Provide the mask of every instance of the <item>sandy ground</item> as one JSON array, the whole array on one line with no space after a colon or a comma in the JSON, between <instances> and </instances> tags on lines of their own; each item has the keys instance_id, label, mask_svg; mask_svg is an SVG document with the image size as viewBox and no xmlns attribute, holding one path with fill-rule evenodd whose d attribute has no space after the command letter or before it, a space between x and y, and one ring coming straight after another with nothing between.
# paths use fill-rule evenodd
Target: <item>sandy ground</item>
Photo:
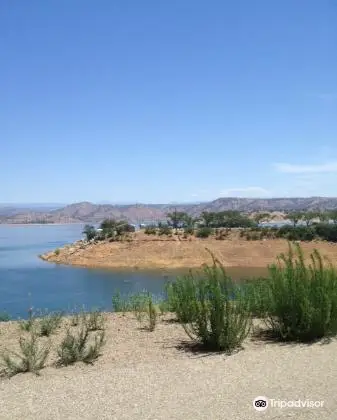
<instances>
[{"instance_id":1,"label":"sandy ground","mask_svg":"<svg viewBox=\"0 0 337 420\"><path fill-rule=\"evenodd\" d=\"M287 241L282 239L255 241L248 241L244 239L239 239L237 234L226 240L206 239L200 239L193 237L186 239L174 235L172 238L166 237L155 237L141 233L136 233L132 242L100 242L96 244L69 246L60 249L58 256L54 251L41 256L44 260L56 263L87 267L114 268L163 269L192 268L199 267L203 264L212 262L211 257L206 248L210 249L225 267L265 267L269 264L273 263L278 255L283 252L287 252L288 246ZM302 248L307 256L316 248L333 262L337 260L337 244L322 242L301 243Z\"/></svg>"},{"instance_id":2,"label":"sandy ground","mask_svg":"<svg viewBox=\"0 0 337 420\"><path fill-rule=\"evenodd\" d=\"M154 332L142 330L130 314L126 316L109 314L107 324L107 341L101 358L92 366L80 364L65 368L48 367L41 371L41 376L22 374L9 379L0 379L0 419L12 420L21 419L62 420L66 419L167 420L207 420L293 419L300 420L314 419L335 420L337 416L337 341L326 344L318 343L311 345L285 345L268 343L251 338L247 339L243 350L233 355L192 353L181 346L187 336L180 326L163 317ZM253 409L252 400L260 395L275 399L288 400L306 399L324 401L323 408L274 408L269 406L265 412L258 412ZM0 348L15 346L19 332L17 323L4 323L0 325L1 337ZM65 331L61 331L53 340L59 341Z\"/></svg>"}]
</instances>

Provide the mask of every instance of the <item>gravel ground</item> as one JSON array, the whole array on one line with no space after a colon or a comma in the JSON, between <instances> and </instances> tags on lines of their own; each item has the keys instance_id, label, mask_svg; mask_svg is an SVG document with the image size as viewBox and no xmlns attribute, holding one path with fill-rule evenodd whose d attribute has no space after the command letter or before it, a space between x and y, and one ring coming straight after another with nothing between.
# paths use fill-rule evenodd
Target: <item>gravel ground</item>
<instances>
[{"instance_id":1,"label":"gravel ground","mask_svg":"<svg viewBox=\"0 0 337 420\"><path fill-rule=\"evenodd\" d=\"M192 353L180 345L187 338L181 327L164 317L153 333L139 328L139 324L129 315L107 315L107 341L101 358L92 366L80 364L65 368L52 367L56 355L51 355L49 365L41 371L41 376L22 374L9 379L2 378L0 384L0 419L49 419L94 419L180 420L223 419L229 420L280 419L337 419L337 341L328 344L316 343L312 345L282 345L248 338L243 350L233 355ZM264 412L254 411L252 400L260 395L279 400L315 400L324 401L323 408L277 408L269 406ZM7 347L14 348L20 332L17 323L2 323L0 327L0 349ZM63 327L53 339L55 347L65 332Z\"/></svg>"}]
</instances>

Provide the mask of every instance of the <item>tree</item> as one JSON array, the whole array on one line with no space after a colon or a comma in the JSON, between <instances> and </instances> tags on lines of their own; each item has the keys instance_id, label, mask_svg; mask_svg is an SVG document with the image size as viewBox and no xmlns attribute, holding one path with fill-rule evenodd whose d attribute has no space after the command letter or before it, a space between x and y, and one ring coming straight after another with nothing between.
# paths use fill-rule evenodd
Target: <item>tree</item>
<instances>
[{"instance_id":1,"label":"tree","mask_svg":"<svg viewBox=\"0 0 337 420\"><path fill-rule=\"evenodd\" d=\"M102 232L100 236L100 239L105 239L109 238L117 240L117 239L121 239L128 233L133 232L135 231L135 227L129 224L127 221L123 220L107 219L105 219L101 222L100 227L102 230Z\"/></svg>"},{"instance_id":2,"label":"tree","mask_svg":"<svg viewBox=\"0 0 337 420\"><path fill-rule=\"evenodd\" d=\"M330 211L329 214L329 219L333 221L334 224L337 224L337 209Z\"/></svg>"},{"instance_id":3,"label":"tree","mask_svg":"<svg viewBox=\"0 0 337 420\"><path fill-rule=\"evenodd\" d=\"M188 216L186 212L180 212L175 209L173 212L167 214L168 222L172 227L176 229L183 224L183 223L186 218L186 216Z\"/></svg>"},{"instance_id":4,"label":"tree","mask_svg":"<svg viewBox=\"0 0 337 420\"><path fill-rule=\"evenodd\" d=\"M287 219L291 221L292 222L294 227L296 227L299 221L302 220L303 216L303 213L301 212L295 211L287 214Z\"/></svg>"},{"instance_id":5,"label":"tree","mask_svg":"<svg viewBox=\"0 0 337 420\"><path fill-rule=\"evenodd\" d=\"M317 215L321 223L328 222L330 218L330 217L329 213L325 211L321 211L320 213L319 211Z\"/></svg>"},{"instance_id":6,"label":"tree","mask_svg":"<svg viewBox=\"0 0 337 420\"><path fill-rule=\"evenodd\" d=\"M203 211L201 214L201 217L203 221L203 225L206 227L210 227L213 223L214 222L215 214L212 212Z\"/></svg>"},{"instance_id":7,"label":"tree","mask_svg":"<svg viewBox=\"0 0 337 420\"><path fill-rule=\"evenodd\" d=\"M187 214L186 214L182 221L184 226L184 227L189 228L193 228L197 220L191 216Z\"/></svg>"},{"instance_id":8,"label":"tree","mask_svg":"<svg viewBox=\"0 0 337 420\"><path fill-rule=\"evenodd\" d=\"M302 218L305 222L307 227L312 223L313 219L317 218L319 214L317 212L313 211L307 211L309 212L304 212Z\"/></svg>"},{"instance_id":9,"label":"tree","mask_svg":"<svg viewBox=\"0 0 337 420\"><path fill-rule=\"evenodd\" d=\"M97 233L96 232L96 228L95 230L94 226L86 224L82 233L86 236L86 240L89 241L95 238Z\"/></svg>"},{"instance_id":10,"label":"tree","mask_svg":"<svg viewBox=\"0 0 337 420\"><path fill-rule=\"evenodd\" d=\"M271 218L271 217L270 213L266 212L261 212L263 213L256 213L253 218L254 221L259 225L261 223L265 222L269 222Z\"/></svg>"}]
</instances>

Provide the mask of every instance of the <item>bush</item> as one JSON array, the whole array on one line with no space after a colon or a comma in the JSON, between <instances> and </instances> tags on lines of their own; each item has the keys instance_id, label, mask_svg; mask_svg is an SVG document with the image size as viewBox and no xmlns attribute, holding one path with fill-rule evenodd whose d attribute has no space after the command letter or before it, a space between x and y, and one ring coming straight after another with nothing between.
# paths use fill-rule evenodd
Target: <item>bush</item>
<instances>
[{"instance_id":1,"label":"bush","mask_svg":"<svg viewBox=\"0 0 337 420\"><path fill-rule=\"evenodd\" d=\"M129 303L128 305L130 309L134 314L138 322L143 323L145 316L148 321L148 329L152 332L155 328L157 320L157 311L153 302L152 296L147 292L143 292L132 296L129 299Z\"/></svg>"},{"instance_id":2,"label":"bush","mask_svg":"<svg viewBox=\"0 0 337 420\"><path fill-rule=\"evenodd\" d=\"M131 304L129 298L123 298L119 291L115 293L112 298L112 307L114 312L120 312L124 313L130 311L131 309Z\"/></svg>"},{"instance_id":3,"label":"bush","mask_svg":"<svg viewBox=\"0 0 337 420\"><path fill-rule=\"evenodd\" d=\"M82 325L81 329L77 334L72 333L68 330L57 351L58 357L56 364L59 366L67 366L80 361L88 364L89 363L91 364L99 357L101 348L104 344L105 335L103 331L96 333L91 338L88 327L86 325Z\"/></svg>"},{"instance_id":4,"label":"bush","mask_svg":"<svg viewBox=\"0 0 337 420\"><path fill-rule=\"evenodd\" d=\"M192 227L185 227L184 230L184 234L189 235L193 235L194 233L194 228Z\"/></svg>"},{"instance_id":5,"label":"bush","mask_svg":"<svg viewBox=\"0 0 337 420\"><path fill-rule=\"evenodd\" d=\"M198 229L197 230L195 236L199 238L208 238L212 233L212 229L208 227L202 227Z\"/></svg>"},{"instance_id":6,"label":"bush","mask_svg":"<svg viewBox=\"0 0 337 420\"><path fill-rule=\"evenodd\" d=\"M165 287L167 296L167 304L169 312L175 312L178 322L185 323L192 322L195 318L195 307L193 301L194 295L194 291L192 279L190 275L182 277L178 277L174 282L170 282L166 283Z\"/></svg>"},{"instance_id":7,"label":"bush","mask_svg":"<svg viewBox=\"0 0 337 420\"><path fill-rule=\"evenodd\" d=\"M90 331L104 330L105 322L105 317L103 313L98 310L93 310L95 311L87 312L83 312L81 315L83 324L85 325L89 332Z\"/></svg>"},{"instance_id":8,"label":"bush","mask_svg":"<svg viewBox=\"0 0 337 420\"><path fill-rule=\"evenodd\" d=\"M244 281L241 286L242 294L243 299L245 299L247 310L254 316L260 318L264 318L269 310L269 305L270 297L268 292L269 290L269 286L268 279L264 278L257 278L255 279L251 279Z\"/></svg>"},{"instance_id":9,"label":"bush","mask_svg":"<svg viewBox=\"0 0 337 420\"><path fill-rule=\"evenodd\" d=\"M57 256L60 254L60 250L61 249L57 248L54 253L55 253L56 257Z\"/></svg>"},{"instance_id":10,"label":"bush","mask_svg":"<svg viewBox=\"0 0 337 420\"><path fill-rule=\"evenodd\" d=\"M170 226L166 225L161 225L159 228L158 234L161 236L164 235L172 235L172 228Z\"/></svg>"},{"instance_id":11,"label":"bush","mask_svg":"<svg viewBox=\"0 0 337 420\"><path fill-rule=\"evenodd\" d=\"M157 234L157 230L155 226L151 225L152 226L146 226L144 230L144 233L148 235L155 235Z\"/></svg>"},{"instance_id":12,"label":"bush","mask_svg":"<svg viewBox=\"0 0 337 420\"><path fill-rule=\"evenodd\" d=\"M97 233L95 228L93 227L95 226L89 225L88 224L84 226L84 229L82 233L86 236L86 240L89 241L90 241L96 237Z\"/></svg>"},{"instance_id":13,"label":"bush","mask_svg":"<svg viewBox=\"0 0 337 420\"><path fill-rule=\"evenodd\" d=\"M190 309L187 314L190 319L187 323L183 323L184 328L189 337L209 350L232 352L239 347L247 336L249 332L251 324L251 317L242 293L227 275L222 265L213 257L213 265L204 267L203 273L197 276L191 272L179 281L179 287L175 289L173 283L173 290L175 290L175 297L180 309L185 302L189 304ZM186 296L189 296L188 302L186 302ZM181 319L179 313L177 318ZM187 283L183 285L184 280Z\"/></svg>"},{"instance_id":14,"label":"bush","mask_svg":"<svg viewBox=\"0 0 337 420\"><path fill-rule=\"evenodd\" d=\"M138 322L142 322L143 319L146 313L148 302L148 294L144 292L143 293L139 293L132 295L125 299L125 312L133 312Z\"/></svg>"},{"instance_id":15,"label":"bush","mask_svg":"<svg viewBox=\"0 0 337 420\"><path fill-rule=\"evenodd\" d=\"M273 265L269 269L269 279L264 293L267 293L268 307L266 320L269 327L280 337L285 340L310 341L328 336L335 336L337 332L337 271L330 265L324 266L322 258L317 250L311 254L311 265L306 265L301 248L298 244L295 248L289 245L289 251L287 255L282 254L278 259L278 263Z\"/></svg>"},{"instance_id":16,"label":"bush","mask_svg":"<svg viewBox=\"0 0 337 420\"><path fill-rule=\"evenodd\" d=\"M170 312L170 308L169 303L167 300L161 300L158 304L158 308L160 312L161 315L163 315L168 312Z\"/></svg>"},{"instance_id":17,"label":"bush","mask_svg":"<svg viewBox=\"0 0 337 420\"><path fill-rule=\"evenodd\" d=\"M157 311L153 303L151 296L149 296L148 305L148 311L149 327L149 331L154 331L155 328L157 323Z\"/></svg>"},{"instance_id":18,"label":"bush","mask_svg":"<svg viewBox=\"0 0 337 420\"><path fill-rule=\"evenodd\" d=\"M78 312L73 312L73 314L71 316L71 322L70 322L72 326L78 326L80 323L81 322L80 315Z\"/></svg>"},{"instance_id":19,"label":"bush","mask_svg":"<svg viewBox=\"0 0 337 420\"><path fill-rule=\"evenodd\" d=\"M35 325L35 313L34 313L32 308L31 307L28 311L28 318L29 319L20 321L19 324L20 329L27 332L32 331Z\"/></svg>"},{"instance_id":20,"label":"bush","mask_svg":"<svg viewBox=\"0 0 337 420\"><path fill-rule=\"evenodd\" d=\"M48 313L42 314L42 317L36 319L37 323L37 326L39 335L44 336L49 336L58 328L62 321L63 313L61 312L56 312L52 313Z\"/></svg>"},{"instance_id":21,"label":"bush","mask_svg":"<svg viewBox=\"0 0 337 420\"><path fill-rule=\"evenodd\" d=\"M311 241L316 238L316 233L313 227L301 226L295 226L285 225L278 229L276 236L280 238L284 238L290 241L302 240L303 241Z\"/></svg>"},{"instance_id":22,"label":"bush","mask_svg":"<svg viewBox=\"0 0 337 420\"><path fill-rule=\"evenodd\" d=\"M223 240L227 238L228 238L229 234L230 234L231 230L230 228L222 229L218 229L218 227L215 231L216 238L214 239L219 240Z\"/></svg>"},{"instance_id":23,"label":"bush","mask_svg":"<svg viewBox=\"0 0 337 420\"><path fill-rule=\"evenodd\" d=\"M19 342L21 353L9 352L2 354L2 359L5 365L5 372L9 377L19 373L32 372L38 375L40 370L44 367L47 358L49 354L50 348L49 343L45 345L39 344L35 333L31 333L29 337L20 337Z\"/></svg>"},{"instance_id":24,"label":"bush","mask_svg":"<svg viewBox=\"0 0 337 420\"><path fill-rule=\"evenodd\" d=\"M10 321L11 318L9 314L5 312L0 312L0 322L6 322Z\"/></svg>"},{"instance_id":25,"label":"bush","mask_svg":"<svg viewBox=\"0 0 337 420\"><path fill-rule=\"evenodd\" d=\"M321 224L315 224L313 228L318 236L322 239L331 242L337 242L337 225L332 225L324 223L319 223Z\"/></svg>"}]
</instances>

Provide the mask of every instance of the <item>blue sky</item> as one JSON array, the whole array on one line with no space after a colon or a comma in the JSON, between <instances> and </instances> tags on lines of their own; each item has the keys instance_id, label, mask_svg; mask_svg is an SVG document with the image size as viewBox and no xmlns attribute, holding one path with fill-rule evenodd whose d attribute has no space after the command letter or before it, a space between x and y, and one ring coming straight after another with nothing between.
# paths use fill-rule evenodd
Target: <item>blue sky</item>
<instances>
[{"instance_id":1,"label":"blue sky","mask_svg":"<svg viewBox=\"0 0 337 420\"><path fill-rule=\"evenodd\" d=\"M337 197L337 3L333 0L231 1L207 0L115 0L2 0L0 17L0 165L1 169L0 202L70 202L83 201L142 202L203 201L225 196L261 197L322 195Z\"/></svg>"}]
</instances>

